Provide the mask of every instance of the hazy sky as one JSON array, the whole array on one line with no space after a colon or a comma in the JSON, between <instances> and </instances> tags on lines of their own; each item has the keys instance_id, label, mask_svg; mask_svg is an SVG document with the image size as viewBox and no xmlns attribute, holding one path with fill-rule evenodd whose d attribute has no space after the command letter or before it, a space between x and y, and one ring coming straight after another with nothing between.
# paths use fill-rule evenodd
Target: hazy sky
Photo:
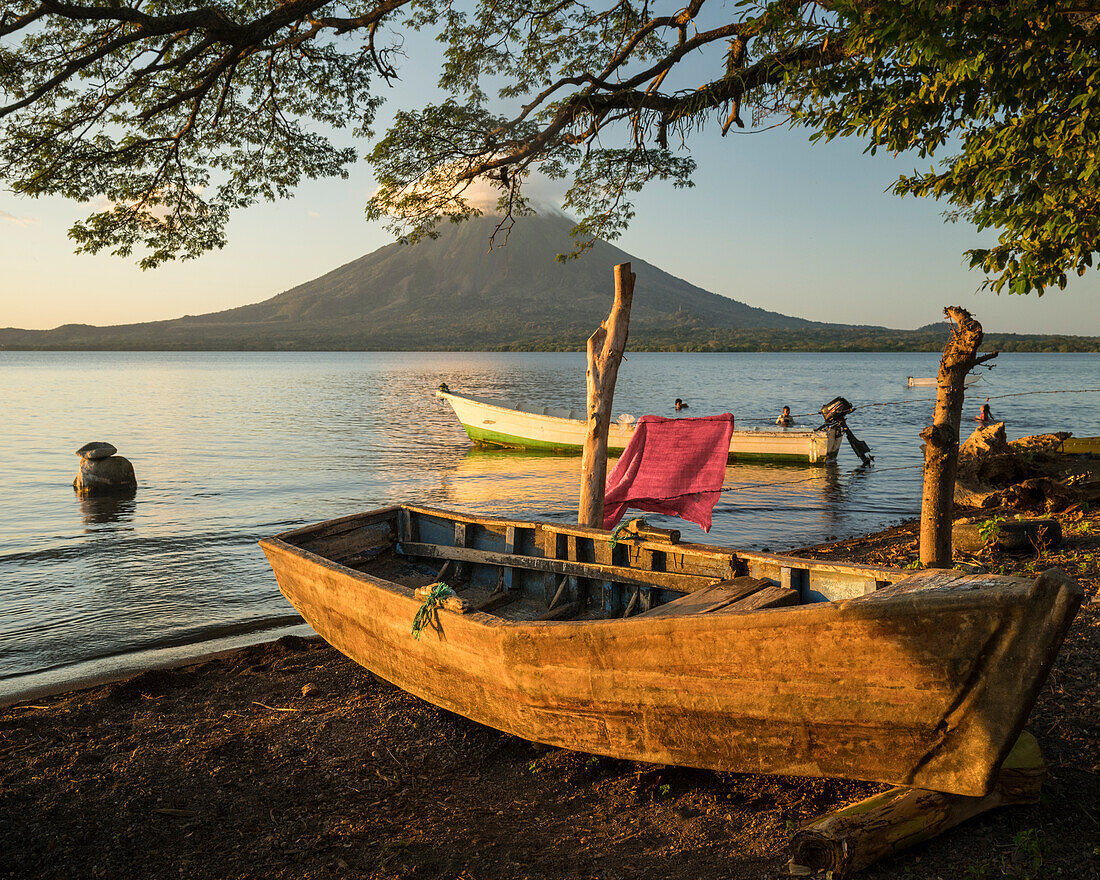
<instances>
[{"instance_id":1,"label":"hazy sky","mask_svg":"<svg viewBox=\"0 0 1100 880\"><path fill-rule=\"evenodd\" d=\"M716 126L691 142L699 166L694 190L654 187L637 197L634 224L616 244L628 252L704 288L762 308L816 320L910 328L942 319L942 306L958 303L970 309L989 331L1100 334L1100 275L1095 271L1039 298L977 293L983 276L964 267L963 250L994 240L968 225L944 222L944 206L928 200L901 199L883 192L896 177L914 167L913 159L863 155L859 142L809 145L806 132L781 129L720 137ZM367 223L362 208L375 183L362 163L349 180L310 182L292 200L238 212L229 229L230 245L199 260L142 272L129 260L74 255L65 231L89 208L59 200L26 200L0 190L0 327L49 328L65 323L115 324L199 314L263 300L391 242L382 225ZM419 106L430 99L432 66L415 63L412 49L400 87L386 91L391 105Z\"/></svg>"}]
</instances>

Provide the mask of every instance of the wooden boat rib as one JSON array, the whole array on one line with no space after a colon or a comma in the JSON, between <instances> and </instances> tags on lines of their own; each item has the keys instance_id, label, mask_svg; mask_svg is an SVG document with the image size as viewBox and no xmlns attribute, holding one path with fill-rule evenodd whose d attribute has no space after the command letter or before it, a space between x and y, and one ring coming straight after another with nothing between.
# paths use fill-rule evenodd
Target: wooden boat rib
<instances>
[{"instance_id":1,"label":"wooden boat rib","mask_svg":"<svg viewBox=\"0 0 1100 880\"><path fill-rule=\"evenodd\" d=\"M517 448L559 452L581 453L587 426L583 414L567 408L514 405L510 407L465 395L439 390L436 396L449 402L468 436L477 445L502 448ZM731 436L729 454L734 459L764 459L819 464L836 456L842 437L842 429L836 425L819 430L796 428L764 428L752 430L736 429ZM620 421L609 425L608 448L610 453L620 454L634 435L634 422Z\"/></svg>"},{"instance_id":2,"label":"wooden boat rib","mask_svg":"<svg viewBox=\"0 0 1100 880\"><path fill-rule=\"evenodd\" d=\"M318 633L359 664L420 698L479 722L530 740L625 759L734 771L863 779L976 796L986 793L1025 721L1082 598L1079 585L1053 569L1033 580L932 571L915 573L853 564L832 563L635 536L612 546L609 533L577 526L501 519L402 505L301 528L261 541L284 594ZM467 610L437 609L418 640L410 632L421 603L414 590L439 581L441 564Z\"/></svg>"}]
</instances>

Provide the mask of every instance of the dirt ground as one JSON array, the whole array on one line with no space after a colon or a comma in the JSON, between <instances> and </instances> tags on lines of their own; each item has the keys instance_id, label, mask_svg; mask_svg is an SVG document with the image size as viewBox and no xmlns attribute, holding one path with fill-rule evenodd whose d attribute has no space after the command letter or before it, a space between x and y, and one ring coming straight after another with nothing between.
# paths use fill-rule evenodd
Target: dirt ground
<instances>
[{"instance_id":1,"label":"dirt ground","mask_svg":"<svg viewBox=\"0 0 1100 880\"><path fill-rule=\"evenodd\" d=\"M379 681L320 641L290 637L189 666L143 673L132 680L0 708L0 878L185 878L437 878L441 880L777 878L786 875L789 836L807 820L882 789L845 781L714 773L631 763L538 746L433 707ZM991 570L1024 574L1059 566L1084 584L1087 597L1028 723L1051 765L1041 804L997 809L858 875L864 878L1090 878L1100 875L1100 708L1097 695L1097 659L1100 654L1100 513L1061 515L1066 543L1037 557L992 556L984 561ZM809 549L804 554L904 566L917 557L913 524L861 539Z\"/></svg>"}]
</instances>

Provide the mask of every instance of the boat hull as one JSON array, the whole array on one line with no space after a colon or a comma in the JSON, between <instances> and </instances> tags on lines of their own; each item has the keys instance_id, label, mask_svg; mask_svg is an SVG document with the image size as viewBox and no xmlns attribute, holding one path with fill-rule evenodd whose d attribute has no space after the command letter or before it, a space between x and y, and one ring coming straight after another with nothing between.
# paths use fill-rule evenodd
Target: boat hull
<instances>
[{"instance_id":1,"label":"boat hull","mask_svg":"<svg viewBox=\"0 0 1100 880\"><path fill-rule=\"evenodd\" d=\"M433 626L414 639L409 627L421 604L409 587L309 551L309 533L301 530L261 542L285 596L319 634L354 661L412 694L477 722L534 741L618 758L729 771L854 778L978 796L988 791L1001 761L1014 743L1080 601L1080 588L1063 576L1047 575L1033 582L993 577L981 590L949 571L942 585L914 590L905 579L879 590L884 572L870 572L868 593L848 599L747 613L561 621L512 621L489 613L437 611ZM700 545L675 545L684 565L720 577L736 571L772 571L792 584L816 563L757 554L754 558ZM559 546L557 526L454 515L464 534L505 535L532 529L540 546ZM444 513L405 506L369 528L391 530L395 548L420 515L438 523ZM609 533L571 528L573 555L591 533L593 549L607 541ZM860 566L833 566L819 578L860 578Z\"/></svg>"},{"instance_id":2,"label":"boat hull","mask_svg":"<svg viewBox=\"0 0 1100 880\"><path fill-rule=\"evenodd\" d=\"M934 377L914 377L910 376L908 379L908 387L936 387L938 384L938 378ZM981 379L981 375L969 374L964 377L963 384L967 387L977 382Z\"/></svg>"},{"instance_id":3,"label":"boat hull","mask_svg":"<svg viewBox=\"0 0 1100 880\"><path fill-rule=\"evenodd\" d=\"M576 455L583 451L587 424L571 411L562 410L570 415L554 415L555 408L545 408L542 413L512 409L461 395L441 391L436 394L450 403L469 438L479 446L533 450ZM823 463L836 456L841 440L841 429L831 427L823 430L793 429L759 430L735 430L730 439L729 458L736 460L770 460L816 464ZM608 452L614 455L621 454L633 436L634 427L615 422L608 427Z\"/></svg>"},{"instance_id":4,"label":"boat hull","mask_svg":"<svg viewBox=\"0 0 1100 880\"><path fill-rule=\"evenodd\" d=\"M1100 437L1068 437L1062 441L1059 450L1062 454L1100 456Z\"/></svg>"}]
</instances>

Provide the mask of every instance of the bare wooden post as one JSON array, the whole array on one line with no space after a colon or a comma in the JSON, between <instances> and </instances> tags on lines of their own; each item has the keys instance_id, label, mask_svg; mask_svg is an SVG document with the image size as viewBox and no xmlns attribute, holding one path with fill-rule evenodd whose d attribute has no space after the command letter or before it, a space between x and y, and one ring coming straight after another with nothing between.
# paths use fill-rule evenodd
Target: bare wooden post
<instances>
[{"instance_id":1,"label":"bare wooden post","mask_svg":"<svg viewBox=\"0 0 1100 880\"><path fill-rule=\"evenodd\" d=\"M636 276L630 269L629 262L614 267L615 297L609 316L591 336L587 344L587 427L582 458L581 486L578 521L580 525L601 528L603 522L605 482L606 478L608 433L618 370L627 343L630 312Z\"/></svg>"},{"instance_id":2,"label":"bare wooden post","mask_svg":"<svg viewBox=\"0 0 1100 880\"><path fill-rule=\"evenodd\" d=\"M933 424L921 432L920 436L925 442L924 470L920 535L920 561L924 567L950 568L952 563L952 539L951 528L958 457L960 425L964 398L964 380L967 373L977 364L996 357L996 352L979 356L978 351L983 339L983 329L964 307L950 306L944 309L945 315L954 322L950 338L945 346L938 374L936 407Z\"/></svg>"}]
</instances>

